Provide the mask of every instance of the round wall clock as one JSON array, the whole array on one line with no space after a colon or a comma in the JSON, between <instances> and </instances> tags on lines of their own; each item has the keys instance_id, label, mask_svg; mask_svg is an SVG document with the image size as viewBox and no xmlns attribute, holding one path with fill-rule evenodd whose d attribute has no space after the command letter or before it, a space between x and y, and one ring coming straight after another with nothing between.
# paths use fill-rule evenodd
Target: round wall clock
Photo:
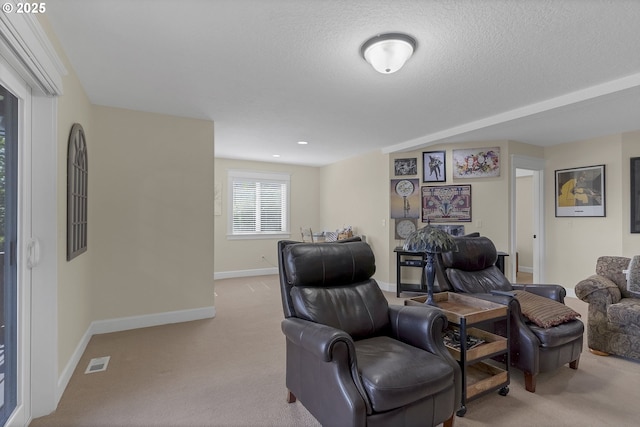
<instances>
[{"instance_id":1,"label":"round wall clock","mask_svg":"<svg viewBox=\"0 0 640 427\"><path fill-rule=\"evenodd\" d=\"M405 218L403 219L396 220L395 228L396 234L396 239L406 239L410 235L417 230L416 219Z\"/></svg>"},{"instance_id":2,"label":"round wall clock","mask_svg":"<svg viewBox=\"0 0 640 427\"><path fill-rule=\"evenodd\" d=\"M396 184L395 189L396 193L401 196L406 197L410 196L414 191L415 187L413 183L409 180L401 180Z\"/></svg>"}]
</instances>

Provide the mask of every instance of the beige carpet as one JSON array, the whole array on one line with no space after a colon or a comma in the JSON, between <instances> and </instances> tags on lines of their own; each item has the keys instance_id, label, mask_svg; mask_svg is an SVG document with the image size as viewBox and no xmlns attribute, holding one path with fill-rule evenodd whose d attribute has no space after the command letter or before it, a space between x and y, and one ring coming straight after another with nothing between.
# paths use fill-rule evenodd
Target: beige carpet
<instances>
[{"instance_id":1,"label":"beige carpet","mask_svg":"<svg viewBox=\"0 0 640 427\"><path fill-rule=\"evenodd\" d=\"M317 422L300 403L285 403L284 366L284 338L280 330L282 311L277 276L264 276L216 281L216 319L206 320L93 336L54 414L34 420L30 427L185 426L318 426ZM619 358L594 356L585 348L577 371L564 367L554 372L540 375L535 395L524 391L522 372L512 369L510 392L506 397L493 393L469 402L467 416L455 418L457 427L491 426L556 426L561 427L630 426L638 424L638 393L640 382L640 363ZM107 371L84 375L89 359L108 355L112 357ZM566 302L586 317L586 303L573 299ZM391 303L402 303L394 294L386 293Z\"/></svg>"}]
</instances>

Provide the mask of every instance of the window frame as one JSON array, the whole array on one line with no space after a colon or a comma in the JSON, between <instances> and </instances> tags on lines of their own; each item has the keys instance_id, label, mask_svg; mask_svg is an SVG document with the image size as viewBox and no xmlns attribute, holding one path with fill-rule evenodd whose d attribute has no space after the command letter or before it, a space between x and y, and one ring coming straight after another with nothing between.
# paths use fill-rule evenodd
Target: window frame
<instances>
[{"instance_id":1,"label":"window frame","mask_svg":"<svg viewBox=\"0 0 640 427\"><path fill-rule=\"evenodd\" d=\"M227 239L232 240L255 239L283 239L290 238L290 216L291 206L290 202L291 184L290 173L263 172L242 170L228 170L227 177ZM233 228L233 184L240 180L247 180L255 182L277 182L285 184L285 192L284 196L285 206L285 212L283 212L285 217L283 230L279 232L256 232L234 233Z\"/></svg>"}]
</instances>

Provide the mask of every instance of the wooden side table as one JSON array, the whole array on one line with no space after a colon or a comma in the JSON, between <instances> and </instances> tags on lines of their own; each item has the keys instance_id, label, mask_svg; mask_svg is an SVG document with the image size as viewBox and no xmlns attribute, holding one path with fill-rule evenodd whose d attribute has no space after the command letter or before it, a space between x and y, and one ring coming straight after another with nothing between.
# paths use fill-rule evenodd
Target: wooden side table
<instances>
[{"instance_id":1,"label":"wooden side table","mask_svg":"<svg viewBox=\"0 0 640 427\"><path fill-rule=\"evenodd\" d=\"M466 403L470 400L496 390L503 396L507 395L509 391L510 376L509 371L510 362L509 341L509 306L477 298L464 294L444 292L433 295L434 299L447 317L450 330L458 332L460 337L459 348L450 344L446 344L449 351L459 363L462 371L462 382L461 405L456 414L461 417L466 414ZM494 334L481 328L481 324L495 321L507 320L506 337ZM426 299L426 295L405 300L405 305L422 305ZM484 342L472 348L468 348L467 341L468 336L480 339ZM505 363L499 363L492 359L498 356L502 356Z\"/></svg>"}]
</instances>

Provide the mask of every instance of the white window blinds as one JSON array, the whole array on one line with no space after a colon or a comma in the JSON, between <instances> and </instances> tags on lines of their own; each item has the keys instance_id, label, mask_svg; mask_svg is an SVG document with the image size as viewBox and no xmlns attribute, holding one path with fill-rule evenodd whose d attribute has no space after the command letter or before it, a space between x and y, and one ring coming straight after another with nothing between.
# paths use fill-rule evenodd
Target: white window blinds
<instances>
[{"instance_id":1,"label":"white window blinds","mask_svg":"<svg viewBox=\"0 0 640 427\"><path fill-rule=\"evenodd\" d=\"M242 171L229 171L230 216L230 226L229 235L234 236L248 236L263 235L271 237L289 233L289 191L290 179L289 175L283 174L262 173Z\"/></svg>"}]
</instances>

